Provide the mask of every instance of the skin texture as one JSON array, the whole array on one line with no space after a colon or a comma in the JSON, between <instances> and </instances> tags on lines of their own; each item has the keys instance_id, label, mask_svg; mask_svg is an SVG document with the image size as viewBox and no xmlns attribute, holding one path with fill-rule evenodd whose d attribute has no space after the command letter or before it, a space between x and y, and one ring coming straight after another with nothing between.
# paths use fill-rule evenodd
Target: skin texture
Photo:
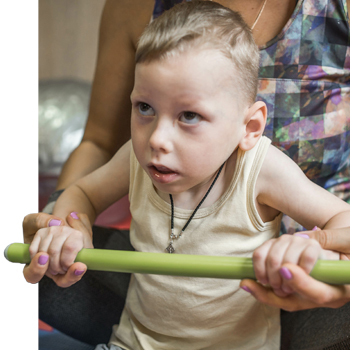
<instances>
[{"instance_id":1,"label":"skin texture","mask_svg":"<svg viewBox=\"0 0 350 350\"><path fill-rule=\"evenodd\" d=\"M207 190L213 177L223 162L228 158L226 166L218 180L214 190L203 205L205 207L217 200L227 188L235 167L235 157L237 146L248 150L255 146L264 129L266 118L266 108L263 102L256 102L251 107L245 106L241 111L238 107L237 92L229 77L223 73L233 64L216 50L195 49L194 53L182 54L176 58L178 65L174 67L173 58L164 60L161 65L156 62L138 65L135 77L135 89L133 93L132 134L132 142L142 166L148 169L149 162L169 167L166 169L176 169L175 179L165 183L152 178L160 196L169 200L168 193L173 193L176 206L188 205L195 206ZM68 217L71 212L75 211L86 214L91 224L99 213L128 192L129 184L129 161L131 146L130 140L117 153L109 163L80 180L64 191L57 201L54 211L55 217ZM55 226L38 230L32 242L30 254L34 255L37 251L48 252L50 257L49 270L51 275L64 274L74 260L79 248L92 246L91 225L88 231L81 234L67 226ZM223 62L216 70L209 69L214 60ZM208 155L214 161L208 162ZM216 83L225 88L219 89ZM148 116L154 107L155 112ZM174 97L174 90L179 91ZM159 173L165 172L160 168Z\"/></svg>"},{"instance_id":2,"label":"skin texture","mask_svg":"<svg viewBox=\"0 0 350 350\"><path fill-rule=\"evenodd\" d=\"M312 278L301 268L295 264L285 263L281 268L286 269L290 272L290 276L281 275L284 285L295 293L285 296L277 296L270 287L265 287L255 281L249 280L241 280L241 287L258 300L269 305L281 308L288 311L294 311L320 307L337 308L342 306L350 301L350 285L337 286L333 285L329 285L316 281ZM340 255L340 259L345 260L350 260L350 227L333 230L322 230L302 232L307 235L312 239L317 240L324 249L335 251L344 251Z\"/></svg>"},{"instance_id":3,"label":"skin texture","mask_svg":"<svg viewBox=\"0 0 350 350\"><path fill-rule=\"evenodd\" d=\"M28 283L38 283L45 274L49 277L54 280L59 287L66 288L79 281L83 276L87 269L86 265L79 262L73 264L74 260L67 265L63 274L58 274L49 267L51 255L53 256L56 254L47 248L47 252L43 249L36 249L36 244L34 241L34 245L30 246L31 264L24 267L23 273L25 278ZM75 228L76 233L81 236L84 231L88 236L91 235L91 231L85 226L84 222L87 223L86 218L82 215L75 220L70 214L66 219L67 224ZM42 213L38 216L34 216L32 215L27 217L28 220L40 220L40 223L35 223L44 226L49 226L51 220L54 220L52 216ZM57 230L65 230L69 226L58 226ZM81 248L78 244L75 247L76 254ZM87 242L86 247L94 248ZM70 227L70 234L72 230Z\"/></svg>"},{"instance_id":4,"label":"skin texture","mask_svg":"<svg viewBox=\"0 0 350 350\"><path fill-rule=\"evenodd\" d=\"M102 16L101 21L97 62L93 84L88 119L84 135L81 143L71 155L64 166L57 185L57 189L65 188L81 177L91 172L111 159L114 154L130 137L130 117L131 107L129 97L133 87L135 65L134 58L137 41L143 30L150 21L154 5L154 0L118 0L120 1L108 0L106 4ZM253 35L258 45L263 45L277 35L282 29L292 14L295 4L294 0L289 1L269 0L266 5L262 15L253 31ZM252 25L262 5L262 1L258 0L236 1L238 0L222 1L218 0L221 4L241 13L248 25Z\"/></svg>"},{"instance_id":5,"label":"skin texture","mask_svg":"<svg viewBox=\"0 0 350 350\"><path fill-rule=\"evenodd\" d=\"M133 57L137 40L143 29L149 21L154 5L153 0L123 0L117 1L112 0L106 2L101 22L98 58L92 92L88 122L82 143L69 159L64 168L58 184L58 188L63 188L107 162L115 152L130 137L129 124L129 117L131 109L129 98L133 85L134 73ZM253 32L257 44L262 45L279 33L289 18L295 6L295 1L289 1L269 0L259 21ZM28 215L24 220L23 225L25 242L30 243L38 229L48 227L50 219L55 218L62 221L62 225L69 223L73 228L84 231L87 236L91 233L79 220L61 219L57 216L51 216L41 213ZM315 306L319 305L318 299L310 292L320 287L319 283L308 277L308 284L298 283L308 276L300 269L295 270L288 264L293 274L293 289L313 300ZM241 12L249 26L253 23L263 1L232 1L218 1L224 5ZM37 253L30 265L25 267L25 276L28 281L35 283L39 281L44 274L49 264L41 266L36 258L47 253ZM258 205L260 215L267 218L275 216L276 210L265 203L263 195ZM65 285L80 279L76 276L67 277L69 273L59 276ZM332 235L332 242L336 242L338 238L338 230L326 230L326 237ZM329 290L330 299L337 298L341 299L334 289ZM304 308L304 298L297 304L299 308ZM346 245L338 243L337 248L343 250ZM330 241L322 239L321 245ZM305 285L310 286L309 292L305 289ZM73 271L73 264L67 272ZM350 1L346 0L349 8ZM329 287L322 284L324 288Z\"/></svg>"},{"instance_id":6,"label":"skin texture","mask_svg":"<svg viewBox=\"0 0 350 350\"><path fill-rule=\"evenodd\" d=\"M136 157L152 181L160 197L169 202L168 194L172 192L176 207L194 208L209 187L209 183L222 163L226 163L214 189L203 203L203 207L212 205L226 190L235 168L237 148L247 151L253 148L263 133L266 120L266 108L263 102L257 102L249 106L247 102L241 107L239 92L226 72L231 69L232 63L218 50L197 47L165 59L138 64L135 73L135 85L131 96L132 106L132 142ZM129 140L116 154L109 163L80 180L64 191L57 202L53 213L58 217L67 217L67 224L72 224L72 212L79 212L86 225L77 230L67 226L56 226L39 230L34 237L30 250L32 257L39 251L49 253L48 276L57 279L67 272L68 284L73 282L71 266L78 251L84 247L92 247L91 223L100 212L127 193L129 185L129 158L132 144ZM308 180L296 164L274 147L270 146L258 177L255 189L255 203L263 221L270 221L282 211L308 228L314 223L321 227L329 228L350 225L350 206ZM322 249L316 240L285 235L279 238L267 241L254 252L253 261L257 279L264 284L270 284L277 296L286 296L294 291L283 283L280 273L281 266L286 263L298 264L306 272L310 272ZM298 181L298 187L291 189L283 184ZM281 164L284 171L279 171ZM215 70L212 63L216 62Z\"/></svg>"},{"instance_id":7,"label":"skin texture","mask_svg":"<svg viewBox=\"0 0 350 350\"><path fill-rule=\"evenodd\" d=\"M164 200L169 201L168 194L172 193L176 205L192 208L200 201L220 166L227 160L227 165L230 170L234 170L234 160L229 158L235 155L235 151L246 133L245 116L249 109L239 109L238 104L239 96L237 90L224 73L232 69L233 64L220 53L213 50L199 50L198 54L185 53L164 60L138 64L136 68L134 89L131 96L132 106L132 141L135 154L142 167L150 177L159 194ZM226 190L225 185L232 177L232 172L223 168L224 176L219 178L214 190L217 195L209 196L204 206L210 205L223 194L218 189ZM257 103L253 108L265 106L261 103Z\"/></svg>"}]
</instances>

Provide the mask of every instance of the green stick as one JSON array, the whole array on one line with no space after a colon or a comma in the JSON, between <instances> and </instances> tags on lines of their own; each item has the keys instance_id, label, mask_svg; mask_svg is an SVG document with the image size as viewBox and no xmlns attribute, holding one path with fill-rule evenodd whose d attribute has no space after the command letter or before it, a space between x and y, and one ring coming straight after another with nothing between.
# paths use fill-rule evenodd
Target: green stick
<instances>
[{"instance_id":1,"label":"green stick","mask_svg":"<svg viewBox=\"0 0 350 350\"><path fill-rule=\"evenodd\" d=\"M232 279L245 279L243 278L255 279L255 275L251 258L212 256L157 253L148 253L127 251L92 249L82 249L78 254L75 261L85 263L90 270L94 270L118 272L137 273L169 275L177 276L200 277ZM320 281L331 284L350 284L350 261L319 260L310 274L311 276ZM5 256L10 262L23 263L28 264L30 261L29 250L28 252L29 244L13 243L6 248L5 252Z\"/></svg>"}]
</instances>

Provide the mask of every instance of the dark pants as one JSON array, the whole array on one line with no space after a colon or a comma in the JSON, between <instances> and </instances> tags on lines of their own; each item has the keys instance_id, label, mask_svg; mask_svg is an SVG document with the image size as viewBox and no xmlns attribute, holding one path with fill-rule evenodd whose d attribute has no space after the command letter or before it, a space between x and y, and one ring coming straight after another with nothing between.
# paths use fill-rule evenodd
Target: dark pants
<instances>
[{"instance_id":1,"label":"dark pants","mask_svg":"<svg viewBox=\"0 0 350 350\"><path fill-rule=\"evenodd\" d=\"M45 277L39 284L39 316L41 320L64 333L74 338L93 345L104 343L108 343L114 324L118 323L124 306L130 275L119 273L95 271L87 271L81 281L67 289L57 287L51 279ZM350 303L338 309L331 309L323 308L290 313L282 310L281 317L282 333L281 350L304 350L309 349L350 350ZM128 231L118 231L94 226L94 247L101 249L134 250L129 241Z\"/></svg>"}]
</instances>

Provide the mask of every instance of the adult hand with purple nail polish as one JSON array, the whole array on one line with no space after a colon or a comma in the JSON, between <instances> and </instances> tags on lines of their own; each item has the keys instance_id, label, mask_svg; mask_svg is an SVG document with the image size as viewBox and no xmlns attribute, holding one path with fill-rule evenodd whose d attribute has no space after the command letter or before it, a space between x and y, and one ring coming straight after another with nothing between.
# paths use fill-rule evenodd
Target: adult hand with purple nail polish
<instances>
[{"instance_id":1,"label":"adult hand with purple nail polish","mask_svg":"<svg viewBox=\"0 0 350 350\"><path fill-rule=\"evenodd\" d=\"M49 277L54 280L57 285L63 288L68 287L77 282L82 278L86 270L86 265L82 263L78 262L73 264L68 270L65 274L61 275L60 274L56 275L51 274L48 270L49 264L49 255L45 253L38 252L32 259L30 264L26 265L23 270L24 277L28 283L34 284L39 282L45 275Z\"/></svg>"},{"instance_id":2,"label":"adult hand with purple nail polish","mask_svg":"<svg viewBox=\"0 0 350 350\"><path fill-rule=\"evenodd\" d=\"M256 278L264 285L269 285L277 296L281 297L285 297L293 292L289 285L284 282L288 279L289 275L287 270L281 269L284 264L288 263L292 263L300 266L306 273L310 273L321 253L321 246L315 239L307 239L301 236L282 235L281 237L267 241L254 251L253 256L253 262Z\"/></svg>"},{"instance_id":3,"label":"adult hand with purple nail polish","mask_svg":"<svg viewBox=\"0 0 350 350\"><path fill-rule=\"evenodd\" d=\"M350 301L350 285L342 285L338 286L325 284L314 279L303 269L295 264L289 263L283 263L279 272L284 286L289 288L293 293L286 296L276 294L273 289L251 280L242 280L241 285L242 289L247 290L258 300L263 303L289 311L294 311L320 307L337 308L342 306ZM323 250L325 250L340 253L340 259L345 260L350 260L350 227L346 228L309 231L301 233L318 241Z\"/></svg>"},{"instance_id":4,"label":"adult hand with purple nail polish","mask_svg":"<svg viewBox=\"0 0 350 350\"><path fill-rule=\"evenodd\" d=\"M24 243L31 244L32 240L39 229L48 227L53 226L59 226L65 224L64 220L56 216L40 212L41 213L35 213L26 215L22 222Z\"/></svg>"},{"instance_id":5,"label":"adult hand with purple nail polish","mask_svg":"<svg viewBox=\"0 0 350 350\"><path fill-rule=\"evenodd\" d=\"M346 228L331 229L327 229L323 230L319 229L312 231L305 232L309 237L314 239L318 241L324 250L336 252L340 253L340 260L350 260L350 227L344 227Z\"/></svg>"},{"instance_id":6,"label":"adult hand with purple nail polish","mask_svg":"<svg viewBox=\"0 0 350 350\"><path fill-rule=\"evenodd\" d=\"M30 244L29 252L32 260L30 264L25 266L23 273L26 280L31 283L38 283L45 274L54 280L57 285L61 287L67 287L75 283L81 279L86 269L86 265L81 263L73 263L78 252L83 248L93 248L92 241L92 233L88 219L82 215L81 220L77 214L73 212L64 220L52 215L43 213L27 215L23 222L24 242Z\"/></svg>"},{"instance_id":7,"label":"adult hand with purple nail polish","mask_svg":"<svg viewBox=\"0 0 350 350\"><path fill-rule=\"evenodd\" d=\"M65 225L62 219L56 216L44 213L33 213L25 216L22 223L23 231L23 235L24 243L31 244L36 234L40 229L53 226ZM40 281L47 271L48 265L48 255L40 252L36 254L32 250L31 257L31 263L25 266L23 272L25 279L30 283L36 283Z\"/></svg>"},{"instance_id":8,"label":"adult hand with purple nail polish","mask_svg":"<svg viewBox=\"0 0 350 350\"><path fill-rule=\"evenodd\" d=\"M249 291L251 295L261 302L268 305L280 308L287 311L295 311L322 307L333 308L338 308L350 301L350 285L342 285L338 286L325 284L314 279L310 276L300 267L294 264L287 263L282 266L285 283L294 293L284 296L277 295L271 287L264 286L252 280L241 280L241 288Z\"/></svg>"}]
</instances>

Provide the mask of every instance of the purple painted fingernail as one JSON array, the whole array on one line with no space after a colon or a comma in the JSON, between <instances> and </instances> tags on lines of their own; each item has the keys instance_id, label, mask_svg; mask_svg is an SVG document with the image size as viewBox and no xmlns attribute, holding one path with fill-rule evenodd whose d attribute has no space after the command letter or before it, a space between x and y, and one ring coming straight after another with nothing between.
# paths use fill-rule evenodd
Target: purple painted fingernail
<instances>
[{"instance_id":1,"label":"purple painted fingernail","mask_svg":"<svg viewBox=\"0 0 350 350\"><path fill-rule=\"evenodd\" d=\"M38 263L41 265L45 265L48 261L49 257L46 255L41 255L38 260Z\"/></svg>"},{"instance_id":2,"label":"purple painted fingernail","mask_svg":"<svg viewBox=\"0 0 350 350\"><path fill-rule=\"evenodd\" d=\"M54 226L59 226L61 225L61 221L56 219L52 219L51 221L50 219L49 226L49 227Z\"/></svg>"},{"instance_id":3,"label":"purple painted fingernail","mask_svg":"<svg viewBox=\"0 0 350 350\"><path fill-rule=\"evenodd\" d=\"M279 271L280 275L285 279L289 280L293 278L292 274L288 268L284 267L282 267Z\"/></svg>"},{"instance_id":4,"label":"purple painted fingernail","mask_svg":"<svg viewBox=\"0 0 350 350\"><path fill-rule=\"evenodd\" d=\"M74 274L77 276L83 275L82 274L86 271L83 270L75 270Z\"/></svg>"},{"instance_id":5,"label":"purple painted fingernail","mask_svg":"<svg viewBox=\"0 0 350 350\"><path fill-rule=\"evenodd\" d=\"M242 289L251 294L252 294L252 292L249 288L245 286L241 286Z\"/></svg>"},{"instance_id":6,"label":"purple painted fingernail","mask_svg":"<svg viewBox=\"0 0 350 350\"><path fill-rule=\"evenodd\" d=\"M308 239L311 238L306 234L297 234L299 233L293 235L296 236Z\"/></svg>"},{"instance_id":7,"label":"purple painted fingernail","mask_svg":"<svg viewBox=\"0 0 350 350\"><path fill-rule=\"evenodd\" d=\"M77 217L77 212L74 212L70 213L70 216L74 219L79 219L78 215Z\"/></svg>"},{"instance_id":8,"label":"purple painted fingernail","mask_svg":"<svg viewBox=\"0 0 350 350\"><path fill-rule=\"evenodd\" d=\"M316 231L318 228L316 225L312 230L312 231Z\"/></svg>"}]
</instances>

